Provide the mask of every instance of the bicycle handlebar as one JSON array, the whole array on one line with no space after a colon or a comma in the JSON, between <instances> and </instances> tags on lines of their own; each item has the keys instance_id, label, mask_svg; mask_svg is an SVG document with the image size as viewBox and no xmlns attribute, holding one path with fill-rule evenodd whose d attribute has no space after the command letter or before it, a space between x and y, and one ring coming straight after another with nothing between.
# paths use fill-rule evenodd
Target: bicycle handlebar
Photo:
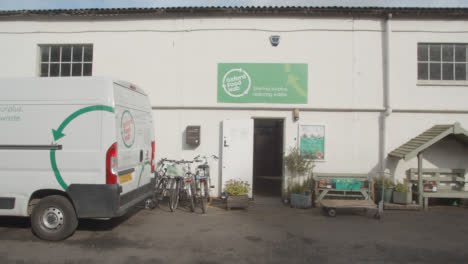
<instances>
[{"instance_id":1,"label":"bicycle handlebar","mask_svg":"<svg viewBox=\"0 0 468 264\"><path fill-rule=\"evenodd\" d=\"M171 160L166 158L162 158L161 160L160 158L160 162L164 163L165 162L179 162L176 160Z\"/></svg>"},{"instance_id":2,"label":"bicycle handlebar","mask_svg":"<svg viewBox=\"0 0 468 264\"><path fill-rule=\"evenodd\" d=\"M166 162L178 164L192 163L195 161L182 160L184 159L180 160L174 160L163 158L158 161L162 163Z\"/></svg>"},{"instance_id":3,"label":"bicycle handlebar","mask_svg":"<svg viewBox=\"0 0 468 264\"><path fill-rule=\"evenodd\" d=\"M197 156L192 159L194 160L183 160L185 159L179 160L173 160L165 158L161 158L159 161L161 164L165 162L173 163L178 164L189 164L197 162L203 162L202 158L203 159L204 159L206 163L209 158L214 158L212 159L217 160L219 159L216 155L206 156L197 155Z\"/></svg>"},{"instance_id":4,"label":"bicycle handlebar","mask_svg":"<svg viewBox=\"0 0 468 264\"><path fill-rule=\"evenodd\" d=\"M213 158L214 160L218 160L219 158L215 155L208 156L204 155L205 156L198 155L192 159L197 162L202 162L204 161L199 159L204 159L205 161L206 163L209 158Z\"/></svg>"}]
</instances>

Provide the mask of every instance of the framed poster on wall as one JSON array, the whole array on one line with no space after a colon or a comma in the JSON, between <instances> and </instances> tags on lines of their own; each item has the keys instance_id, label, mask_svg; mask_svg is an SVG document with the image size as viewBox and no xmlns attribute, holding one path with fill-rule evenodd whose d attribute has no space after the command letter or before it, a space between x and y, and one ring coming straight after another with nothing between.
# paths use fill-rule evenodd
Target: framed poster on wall
<instances>
[{"instance_id":1,"label":"framed poster on wall","mask_svg":"<svg viewBox=\"0 0 468 264\"><path fill-rule=\"evenodd\" d=\"M325 160L325 125L313 125L299 124L299 147L301 154L316 160Z\"/></svg>"}]
</instances>

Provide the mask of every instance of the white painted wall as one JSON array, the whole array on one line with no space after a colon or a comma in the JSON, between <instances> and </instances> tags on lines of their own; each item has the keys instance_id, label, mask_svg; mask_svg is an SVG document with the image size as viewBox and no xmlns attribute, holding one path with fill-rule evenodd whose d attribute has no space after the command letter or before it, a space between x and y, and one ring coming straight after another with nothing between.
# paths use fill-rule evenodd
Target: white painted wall
<instances>
[{"instance_id":1,"label":"white painted wall","mask_svg":"<svg viewBox=\"0 0 468 264\"><path fill-rule=\"evenodd\" d=\"M285 118L285 150L296 144L298 123L292 121L292 108L326 108L328 111L301 111L299 124L326 124L326 161L317 163L316 171L327 172L376 173L379 169L379 149L381 137L379 130L379 117L383 107L383 47L385 24L382 19L360 19L347 16L332 18L320 17L314 18L274 17L167 18L161 19L144 17L50 19L30 18L22 20L0 20L0 77L37 76L39 67L39 44L53 44L92 43L94 48L93 76L113 76L136 83L149 93L153 107L157 142L157 154L161 157L189 159L199 154L220 154L220 124L222 120L261 117ZM467 110L468 86L422 86L417 84L417 42L468 43L468 20L413 20L396 18L392 20L391 61L391 105L392 109L447 110ZM217 63L307 63L309 71L309 96L307 105L225 104L217 102ZM389 118L386 154L432 125L459 122L468 129L468 114L423 114L393 113ZM453 146L453 141L445 147L440 145L433 151L440 152L442 163L430 165L462 166L466 156L463 146L451 157L445 155ZM194 149L183 145L183 133L187 125L201 125L201 145ZM399 161L391 170L399 180L407 168L414 167L414 161ZM270 35L281 35L279 47L272 47L269 41ZM213 170L217 194L220 190L219 166ZM259 109L263 107L286 108L273 111ZM185 107L189 109L159 109L161 107ZM193 110L197 107L219 107L215 109ZM229 109L231 107L249 107L245 110ZM356 111L367 108L370 112Z\"/></svg>"},{"instance_id":2,"label":"white painted wall","mask_svg":"<svg viewBox=\"0 0 468 264\"><path fill-rule=\"evenodd\" d=\"M468 97L468 85L462 86L430 86L418 85L417 76L417 44L421 42L426 43L468 43L468 21L458 21L454 20L450 21L438 20L394 20L392 26L394 32L392 36L392 87L391 96L394 109L455 110L467 110L466 98Z\"/></svg>"},{"instance_id":3,"label":"white painted wall","mask_svg":"<svg viewBox=\"0 0 468 264\"><path fill-rule=\"evenodd\" d=\"M157 110L153 112L156 128L156 149L160 157L168 157L190 159L201 153L221 155L221 137L220 122L225 119L273 118L284 119L285 135L284 135L286 150L291 146L297 145L298 129L298 123L311 124L326 124L326 161L316 163L315 171L324 172L339 172L343 173L350 172L376 173L378 169L378 145L373 143L378 141L378 115L371 113L364 114L348 113L329 113L301 112L299 122L293 122L291 111L277 111L239 110L235 111L227 110L214 111L210 110ZM201 143L199 147L193 149L183 144L183 134L187 125L198 125L201 124ZM216 187L215 193L221 187L218 179L220 162L218 162L218 169L212 169L213 183Z\"/></svg>"},{"instance_id":4,"label":"white painted wall","mask_svg":"<svg viewBox=\"0 0 468 264\"><path fill-rule=\"evenodd\" d=\"M309 105L315 107L339 108L360 107L380 108L382 99L382 66L380 20L355 22L349 18L342 19L240 18L195 18L193 19L174 19L112 20L98 19L71 21L60 21L0 22L1 54L3 61L0 66L0 76L33 76L38 75L39 44L70 43L92 43L94 47L93 75L109 75L132 81L147 89L155 106L188 106L201 105L205 106L222 105L216 102L217 64L229 62L296 63L309 63ZM277 47L272 47L268 37L278 33L281 37L281 44ZM10 52L19 48L22 52Z\"/></svg>"}]
</instances>

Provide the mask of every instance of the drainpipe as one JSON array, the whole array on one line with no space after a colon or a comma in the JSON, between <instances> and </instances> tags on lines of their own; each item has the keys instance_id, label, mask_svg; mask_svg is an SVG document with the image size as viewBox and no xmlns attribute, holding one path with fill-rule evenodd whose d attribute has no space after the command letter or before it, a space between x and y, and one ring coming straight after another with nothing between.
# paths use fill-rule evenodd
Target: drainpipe
<instances>
[{"instance_id":1,"label":"drainpipe","mask_svg":"<svg viewBox=\"0 0 468 264\"><path fill-rule=\"evenodd\" d=\"M390 96L390 89L391 85L390 80L391 44L390 46L391 38L391 24L392 14L388 13L386 18L385 29L383 60L384 60L384 70L383 74L384 82L384 105L385 111L383 114L382 119L381 134L382 136L380 161L381 169L381 175L385 176L386 162L386 156L387 134L387 126L388 118L392 112ZM384 185L382 183L382 195L381 200L379 204L379 212L382 213L383 211Z\"/></svg>"},{"instance_id":2,"label":"drainpipe","mask_svg":"<svg viewBox=\"0 0 468 264\"><path fill-rule=\"evenodd\" d=\"M391 24L392 15L390 12L387 16L386 23L385 40L384 63L384 76L385 80L384 85L384 96L385 116L388 117L392 112L390 97L390 75L391 47L391 31L392 33Z\"/></svg>"}]
</instances>

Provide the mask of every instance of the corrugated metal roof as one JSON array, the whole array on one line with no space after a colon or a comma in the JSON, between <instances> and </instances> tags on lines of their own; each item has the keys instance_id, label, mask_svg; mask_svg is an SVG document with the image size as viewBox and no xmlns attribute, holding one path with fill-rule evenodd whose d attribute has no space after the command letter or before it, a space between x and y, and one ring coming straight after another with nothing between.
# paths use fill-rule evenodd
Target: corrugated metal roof
<instances>
[{"instance_id":1,"label":"corrugated metal roof","mask_svg":"<svg viewBox=\"0 0 468 264\"><path fill-rule=\"evenodd\" d=\"M388 154L391 156L408 160L418 155L417 154L446 137L450 135L454 135L468 144L468 131L462 128L459 123L457 123L450 125L436 125L414 138L402 145Z\"/></svg>"},{"instance_id":2,"label":"corrugated metal roof","mask_svg":"<svg viewBox=\"0 0 468 264\"><path fill-rule=\"evenodd\" d=\"M464 0L187 0L160 0L151 5L151 7L167 8L176 7L230 7L235 8L248 7L255 8L268 7L272 8L299 7L322 8L333 8L337 7L346 8L367 8L371 7L392 8L468 8L468 1Z\"/></svg>"},{"instance_id":3,"label":"corrugated metal roof","mask_svg":"<svg viewBox=\"0 0 468 264\"><path fill-rule=\"evenodd\" d=\"M157 0L153 1L143 0L113 1L80 1L76 0L60 1L28 1L4 0L0 2L0 10L42 10L65 9L104 9L127 8L161 8L165 9L170 8L437 8L468 8L468 0Z\"/></svg>"},{"instance_id":4,"label":"corrugated metal roof","mask_svg":"<svg viewBox=\"0 0 468 264\"><path fill-rule=\"evenodd\" d=\"M416 16L425 15L441 15L455 17L468 17L468 0L282 0L160 0L156 1L138 0L131 1L126 5L119 2L106 1L104 7L102 1L77 1L71 6L69 1L56 1L53 6L47 5L48 1L35 1L31 4L26 1L17 1L20 5L15 5L15 0L0 1L0 17L52 16L109 16L132 15L155 15L200 14L207 13L211 14L228 15L238 14L243 15L253 14L311 15L326 13L350 13L375 15L379 16L391 12L395 15L403 14Z\"/></svg>"}]
</instances>

